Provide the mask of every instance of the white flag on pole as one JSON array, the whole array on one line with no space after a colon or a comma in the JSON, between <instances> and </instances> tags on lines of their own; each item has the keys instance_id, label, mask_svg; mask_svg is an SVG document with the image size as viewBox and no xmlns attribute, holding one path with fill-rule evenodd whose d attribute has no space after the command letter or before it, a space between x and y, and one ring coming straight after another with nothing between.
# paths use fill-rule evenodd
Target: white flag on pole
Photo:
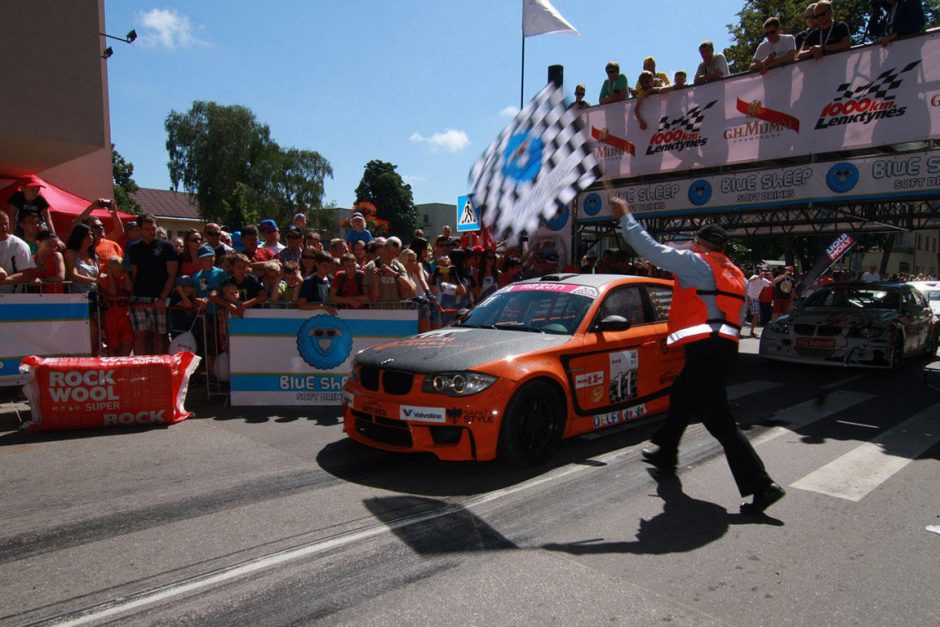
<instances>
[{"instance_id":1,"label":"white flag on pole","mask_svg":"<svg viewBox=\"0 0 940 627\"><path fill-rule=\"evenodd\" d=\"M549 0L523 0L523 36L527 37L556 32L568 32L580 35L579 31L558 12Z\"/></svg>"},{"instance_id":2,"label":"white flag on pole","mask_svg":"<svg viewBox=\"0 0 940 627\"><path fill-rule=\"evenodd\" d=\"M470 175L474 205L480 213L483 224L491 228L497 238L515 242L523 232L534 233L541 219L551 220L572 201L579 192L589 186L602 175L592 149L592 142L586 131L582 118L566 106L562 88L550 83L520 111L509 126L505 128L473 166Z\"/></svg>"}]
</instances>

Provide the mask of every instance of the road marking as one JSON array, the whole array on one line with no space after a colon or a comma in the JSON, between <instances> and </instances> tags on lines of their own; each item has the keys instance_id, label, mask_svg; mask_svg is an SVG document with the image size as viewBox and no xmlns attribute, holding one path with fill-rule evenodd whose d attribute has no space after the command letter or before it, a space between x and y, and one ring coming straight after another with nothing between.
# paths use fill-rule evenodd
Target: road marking
<instances>
[{"instance_id":1,"label":"road marking","mask_svg":"<svg viewBox=\"0 0 940 627\"><path fill-rule=\"evenodd\" d=\"M587 460L601 462L598 467L570 464L516 485L479 495L461 503L449 505L437 510L410 515L394 521L379 523L330 538L315 541L177 582L128 596L118 601L107 602L65 614L45 622L66 626L90 624L185 594L220 584L288 562L373 538L406 527L429 521L486 504L490 502L573 474L597 470L616 458L638 455L636 451L626 452L618 450Z\"/></svg>"},{"instance_id":2,"label":"road marking","mask_svg":"<svg viewBox=\"0 0 940 627\"><path fill-rule=\"evenodd\" d=\"M874 429L880 428L876 425L867 424L855 422L844 420L836 420L835 422L847 425L854 426L869 428Z\"/></svg>"},{"instance_id":3,"label":"road marking","mask_svg":"<svg viewBox=\"0 0 940 627\"><path fill-rule=\"evenodd\" d=\"M871 376L872 372L864 372L844 378L820 387L820 389L831 389L843 386L854 381L870 376Z\"/></svg>"},{"instance_id":4,"label":"road marking","mask_svg":"<svg viewBox=\"0 0 940 627\"><path fill-rule=\"evenodd\" d=\"M774 427L752 438L751 442L753 446L757 446L784 435L853 406L871 399L876 395L847 391L838 391L819 398L808 401L789 407L770 417L775 421L782 421L787 425Z\"/></svg>"},{"instance_id":5,"label":"road marking","mask_svg":"<svg viewBox=\"0 0 940 627\"><path fill-rule=\"evenodd\" d=\"M910 463L940 439L940 425L936 424L940 412L940 403L922 411L900 424L888 430L790 485L797 488L857 502Z\"/></svg>"}]
</instances>

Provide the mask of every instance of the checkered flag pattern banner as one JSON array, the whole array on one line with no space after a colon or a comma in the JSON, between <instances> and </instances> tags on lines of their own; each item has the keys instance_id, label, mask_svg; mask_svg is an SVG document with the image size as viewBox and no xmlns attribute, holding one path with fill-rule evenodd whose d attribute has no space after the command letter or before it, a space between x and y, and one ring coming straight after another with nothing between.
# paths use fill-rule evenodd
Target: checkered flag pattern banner
<instances>
[{"instance_id":1,"label":"checkered flag pattern banner","mask_svg":"<svg viewBox=\"0 0 940 627\"><path fill-rule=\"evenodd\" d=\"M874 80L851 90L852 83L843 83L835 90L842 93L833 101L850 100L860 96L867 96L883 100L895 99L895 94L890 93L899 87L903 83L902 75L914 69L921 61L917 60L908 64L899 71L893 68L884 71Z\"/></svg>"},{"instance_id":2,"label":"checkered flag pattern banner","mask_svg":"<svg viewBox=\"0 0 940 627\"><path fill-rule=\"evenodd\" d=\"M659 131L664 131L676 130L681 128L688 132L698 132L704 119L705 112L717 103L716 99L703 106L696 106L689 110L685 115L670 121L667 115L660 119Z\"/></svg>"},{"instance_id":3,"label":"checkered flag pattern banner","mask_svg":"<svg viewBox=\"0 0 940 627\"><path fill-rule=\"evenodd\" d=\"M602 173L592 151L592 142L579 115L566 107L562 88L550 83L517 114L511 123L486 150L471 169L470 176L474 204L480 212L482 222L493 230L496 239L516 243L523 232L535 233L541 219L550 220L580 192L600 177Z\"/></svg>"}]
</instances>

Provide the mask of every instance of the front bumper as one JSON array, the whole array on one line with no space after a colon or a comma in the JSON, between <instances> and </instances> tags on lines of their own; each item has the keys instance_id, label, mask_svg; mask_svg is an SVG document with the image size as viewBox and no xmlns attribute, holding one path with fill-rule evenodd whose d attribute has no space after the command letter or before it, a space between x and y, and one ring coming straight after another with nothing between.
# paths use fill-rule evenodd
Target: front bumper
<instances>
[{"instance_id":1,"label":"front bumper","mask_svg":"<svg viewBox=\"0 0 940 627\"><path fill-rule=\"evenodd\" d=\"M366 389L359 381L348 381L344 389L343 413L345 433L352 439L367 446L388 451L416 453L426 451L446 461L488 461L496 457L500 426L503 411L514 390L512 382L501 379L482 392L463 398L420 392L420 375L416 375L414 388L405 395L392 394Z\"/></svg>"}]
</instances>

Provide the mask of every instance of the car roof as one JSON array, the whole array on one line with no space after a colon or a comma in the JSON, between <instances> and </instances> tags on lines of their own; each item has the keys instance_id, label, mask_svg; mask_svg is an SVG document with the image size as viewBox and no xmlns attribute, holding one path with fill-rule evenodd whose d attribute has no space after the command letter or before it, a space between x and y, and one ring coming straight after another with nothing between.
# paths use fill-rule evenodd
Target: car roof
<instances>
[{"instance_id":1,"label":"car roof","mask_svg":"<svg viewBox=\"0 0 940 627\"><path fill-rule=\"evenodd\" d=\"M670 285L671 281L654 277L616 274L590 274L568 273L552 273L543 276L524 280L517 283L557 283L590 286L600 289L612 283L660 283Z\"/></svg>"},{"instance_id":2,"label":"car roof","mask_svg":"<svg viewBox=\"0 0 940 627\"><path fill-rule=\"evenodd\" d=\"M840 282L825 284L818 289L854 288L859 289L899 289L906 283L883 281L866 282L860 281L850 281L846 282Z\"/></svg>"}]
</instances>

